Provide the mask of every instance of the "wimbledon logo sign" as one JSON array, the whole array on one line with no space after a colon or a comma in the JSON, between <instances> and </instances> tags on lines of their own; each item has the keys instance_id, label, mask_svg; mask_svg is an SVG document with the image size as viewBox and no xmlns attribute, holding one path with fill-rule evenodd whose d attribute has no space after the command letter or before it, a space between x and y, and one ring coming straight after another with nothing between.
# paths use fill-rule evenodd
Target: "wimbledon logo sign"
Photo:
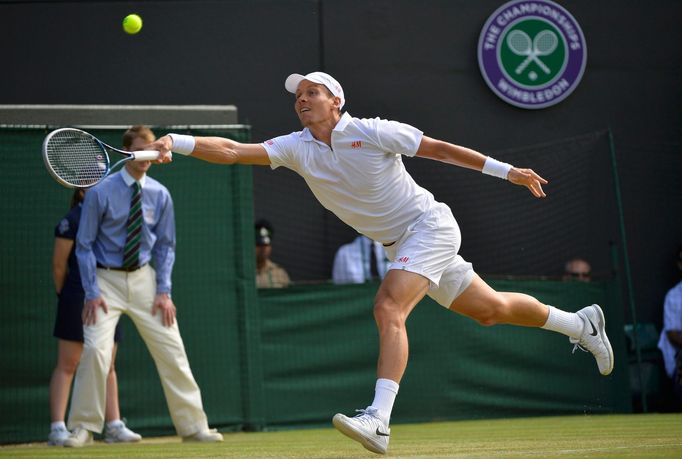
<instances>
[{"instance_id":1,"label":"wimbledon logo sign","mask_svg":"<svg viewBox=\"0 0 682 459\"><path fill-rule=\"evenodd\" d=\"M587 56L586 43L581 29L574 17L558 4L548 0L526 1L513 0L503 5L490 16L481 31L478 47L479 67L488 86L504 101L521 108L538 109L554 105L566 98L579 84L585 68Z\"/></svg>"}]
</instances>

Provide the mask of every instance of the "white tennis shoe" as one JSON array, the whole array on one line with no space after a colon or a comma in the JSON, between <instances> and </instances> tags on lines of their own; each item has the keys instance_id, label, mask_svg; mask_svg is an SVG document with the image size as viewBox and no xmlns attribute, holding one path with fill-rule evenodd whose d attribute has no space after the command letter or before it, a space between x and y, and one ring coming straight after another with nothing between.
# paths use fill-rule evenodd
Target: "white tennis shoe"
<instances>
[{"instance_id":1,"label":"white tennis shoe","mask_svg":"<svg viewBox=\"0 0 682 459\"><path fill-rule=\"evenodd\" d=\"M107 443L128 443L140 441L142 437L128 428L122 420L118 421L113 427L106 426L104 434L104 441Z\"/></svg>"},{"instance_id":2,"label":"white tennis shoe","mask_svg":"<svg viewBox=\"0 0 682 459\"><path fill-rule=\"evenodd\" d=\"M65 427L61 426L50 430L48 438L48 446L62 446L65 440L70 437L70 433Z\"/></svg>"},{"instance_id":3,"label":"white tennis shoe","mask_svg":"<svg viewBox=\"0 0 682 459\"><path fill-rule=\"evenodd\" d=\"M81 447L93 444L93 434L86 429L80 426L79 426L74 429L69 437L64 441L63 446L66 447Z\"/></svg>"},{"instance_id":4,"label":"white tennis shoe","mask_svg":"<svg viewBox=\"0 0 682 459\"><path fill-rule=\"evenodd\" d=\"M335 428L348 437L360 443L368 450L376 453L383 454L387 452L390 435L390 430L387 424L378 417L376 408L368 407L367 409L361 410L356 410L359 414L351 418L341 414L336 414L333 418L333 424Z\"/></svg>"},{"instance_id":5,"label":"white tennis shoe","mask_svg":"<svg viewBox=\"0 0 682 459\"><path fill-rule=\"evenodd\" d=\"M223 435L215 429L206 429L195 433L195 434L189 436L183 437L182 442L203 442L207 443L216 442L223 442Z\"/></svg>"},{"instance_id":6,"label":"white tennis shoe","mask_svg":"<svg viewBox=\"0 0 682 459\"><path fill-rule=\"evenodd\" d=\"M605 320L603 312L599 305L594 304L577 311L578 316L583 320L584 326L582 335L579 339L569 338L570 342L574 344L573 353L577 349L591 352L595 357L599 370L602 375L608 375L612 372L614 364L614 356L613 351L605 331Z\"/></svg>"}]
</instances>

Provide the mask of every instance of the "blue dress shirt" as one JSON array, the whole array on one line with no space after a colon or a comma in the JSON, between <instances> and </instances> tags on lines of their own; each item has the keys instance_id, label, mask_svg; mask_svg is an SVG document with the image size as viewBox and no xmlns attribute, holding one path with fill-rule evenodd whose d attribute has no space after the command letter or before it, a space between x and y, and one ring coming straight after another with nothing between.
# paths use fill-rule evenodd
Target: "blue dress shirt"
<instances>
[{"instance_id":1,"label":"blue dress shirt","mask_svg":"<svg viewBox=\"0 0 682 459\"><path fill-rule=\"evenodd\" d=\"M76 250L86 301L100 297L96 276L96 267L98 263L108 267L121 267L123 263L123 256L132 189L134 178L123 168L120 172L112 174L87 192L83 203L80 225L77 236ZM171 293L171 275L175 257L175 227L173 203L169 192L161 183L146 175L141 179L143 222L140 249L140 265L152 262L156 271L157 293Z\"/></svg>"}]
</instances>

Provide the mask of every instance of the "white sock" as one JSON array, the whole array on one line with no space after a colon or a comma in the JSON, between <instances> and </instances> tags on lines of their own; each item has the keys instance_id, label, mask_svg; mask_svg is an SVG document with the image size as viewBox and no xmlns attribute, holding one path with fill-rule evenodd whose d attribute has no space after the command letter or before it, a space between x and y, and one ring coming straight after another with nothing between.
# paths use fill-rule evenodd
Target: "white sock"
<instances>
[{"instance_id":1,"label":"white sock","mask_svg":"<svg viewBox=\"0 0 682 459\"><path fill-rule=\"evenodd\" d=\"M64 422L65 421L58 421L56 422L52 422L51 425L51 430L56 430L54 429L62 428L66 430L66 426Z\"/></svg>"},{"instance_id":2,"label":"white sock","mask_svg":"<svg viewBox=\"0 0 682 459\"><path fill-rule=\"evenodd\" d=\"M541 328L561 333L575 339L579 338L582 334L584 326L583 320L575 313L566 312L549 305L549 315L546 323Z\"/></svg>"},{"instance_id":3,"label":"white sock","mask_svg":"<svg viewBox=\"0 0 682 459\"><path fill-rule=\"evenodd\" d=\"M370 406L373 408L377 409L379 417L388 425L390 418L393 406L399 387L398 383L388 379L380 378L376 382L374 400Z\"/></svg>"}]
</instances>

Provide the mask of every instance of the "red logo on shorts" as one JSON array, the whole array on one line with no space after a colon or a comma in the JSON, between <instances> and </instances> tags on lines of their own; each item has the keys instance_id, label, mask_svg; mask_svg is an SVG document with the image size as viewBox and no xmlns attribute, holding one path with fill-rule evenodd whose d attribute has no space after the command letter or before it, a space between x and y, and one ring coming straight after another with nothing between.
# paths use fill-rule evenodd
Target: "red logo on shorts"
<instances>
[{"instance_id":1,"label":"red logo on shorts","mask_svg":"<svg viewBox=\"0 0 682 459\"><path fill-rule=\"evenodd\" d=\"M397 262L405 264L409 261L409 257L404 256L397 259Z\"/></svg>"},{"instance_id":2,"label":"red logo on shorts","mask_svg":"<svg viewBox=\"0 0 682 459\"><path fill-rule=\"evenodd\" d=\"M275 144L274 143L273 140L268 140L267 139L266 144L271 145Z\"/></svg>"},{"instance_id":3,"label":"red logo on shorts","mask_svg":"<svg viewBox=\"0 0 682 459\"><path fill-rule=\"evenodd\" d=\"M353 141L351 144L351 147L354 149L363 147L362 146L362 141L358 140L357 141Z\"/></svg>"}]
</instances>

